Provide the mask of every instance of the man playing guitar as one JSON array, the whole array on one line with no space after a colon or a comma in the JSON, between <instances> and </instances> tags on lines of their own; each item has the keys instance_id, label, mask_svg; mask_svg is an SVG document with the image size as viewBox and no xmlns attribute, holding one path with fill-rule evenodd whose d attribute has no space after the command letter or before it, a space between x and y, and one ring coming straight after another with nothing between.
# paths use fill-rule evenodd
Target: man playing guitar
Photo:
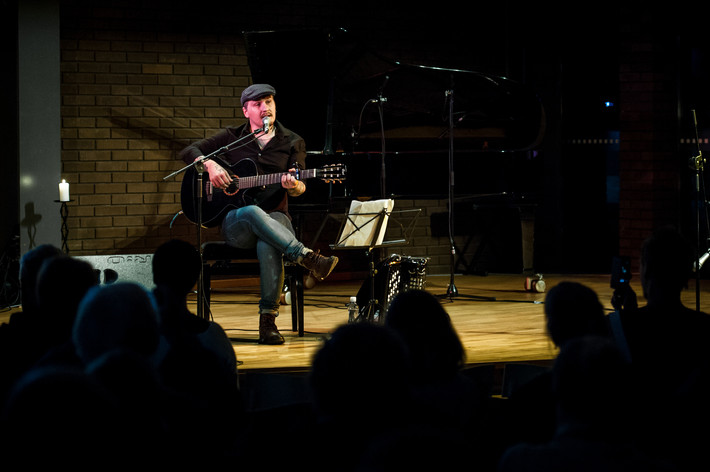
<instances>
[{"instance_id":1,"label":"man playing guitar","mask_svg":"<svg viewBox=\"0 0 710 472\"><path fill-rule=\"evenodd\" d=\"M263 344L282 344L284 339L277 329L275 320L278 315L280 297L284 280L283 256L298 263L310 271L317 279L322 280L330 274L338 261L336 256L325 257L306 247L296 237L288 210L288 196L297 197L305 192L307 185L296 177L296 170L305 168L306 148L302 138L276 121L275 89L267 84L255 84L246 88L241 95L242 110L248 122L238 127L228 127L214 135L192 144L181 151L180 156L187 164L212 153L254 132L252 139L247 139L234 149L227 151L219 158L230 166L245 161L253 161L259 174L281 173L280 184L266 189L251 189L256 192L248 204L230 209L221 220L221 231L226 243L239 248L256 248L260 265L259 342ZM211 184L215 189L227 190L233 182L234 176L215 160L208 159L203 163Z\"/></svg>"}]
</instances>

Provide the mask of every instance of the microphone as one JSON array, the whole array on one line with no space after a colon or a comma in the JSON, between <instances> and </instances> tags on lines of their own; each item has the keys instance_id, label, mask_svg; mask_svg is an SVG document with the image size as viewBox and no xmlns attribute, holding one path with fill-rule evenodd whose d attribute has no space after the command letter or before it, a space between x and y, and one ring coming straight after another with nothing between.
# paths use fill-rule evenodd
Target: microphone
<instances>
[{"instance_id":1,"label":"microphone","mask_svg":"<svg viewBox=\"0 0 710 472\"><path fill-rule=\"evenodd\" d=\"M270 122L270 118L269 116L265 116L263 119L263 132L265 133L269 131Z\"/></svg>"},{"instance_id":2,"label":"microphone","mask_svg":"<svg viewBox=\"0 0 710 472\"><path fill-rule=\"evenodd\" d=\"M705 160L702 155L702 152L700 147L700 143L697 126L697 118L695 109L691 109L692 112L694 124L696 138L696 142L698 150L698 155L690 158L689 161L689 167L694 170L699 171L703 170Z\"/></svg>"},{"instance_id":3,"label":"microphone","mask_svg":"<svg viewBox=\"0 0 710 472\"><path fill-rule=\"evenodd\" d=\"M390 78L388 75L386 75L383 82L378 91L378 96L381 97L384 90Z\"/></svg>"},{"instance_id":4,"label":"microphone","mask_svg":"<svg viewBox=\"0 0 710 472\"><path fill-rule=\"evenodd\" d=\"M710 256L710 250L707 250L699 259L694 262L693 266L693 270L694 272L700 270Z\"/></svg>"}]
</instances>

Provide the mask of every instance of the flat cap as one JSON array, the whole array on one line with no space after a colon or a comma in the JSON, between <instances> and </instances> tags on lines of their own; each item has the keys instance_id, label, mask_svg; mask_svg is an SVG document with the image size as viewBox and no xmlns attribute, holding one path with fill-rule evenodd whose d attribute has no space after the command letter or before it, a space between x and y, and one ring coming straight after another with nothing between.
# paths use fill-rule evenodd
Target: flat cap
<instances>
[{"instance_id":1,"label":"flat cap","mask_svg":"<svg viewBox=\"0 0 710 472\"><path fill-rule=\"evenodd\" d=\"M275 90L271 85L265 84L253 84L248 87L242 92L241 97L241 102L243 107L247 101L253 100L257 100L266 96L277 94Z\"/></svg>"}]
</instances>

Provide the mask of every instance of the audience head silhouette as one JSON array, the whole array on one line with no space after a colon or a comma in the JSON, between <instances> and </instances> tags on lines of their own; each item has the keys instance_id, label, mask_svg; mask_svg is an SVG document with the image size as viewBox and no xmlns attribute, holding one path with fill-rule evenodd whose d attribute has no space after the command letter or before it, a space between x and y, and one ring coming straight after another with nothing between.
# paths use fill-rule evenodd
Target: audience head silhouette
<instances>
[{"instance_id":1,"label":"audience head silhouette","mask_svg":"<svg viewBox=\"0 0 710 472\"><path fill-rule=\"evenodd\" d=\"M310 382L314 404L322 420L339 424L367 424L375 429L377 425L387 424L400 413L407 401L409 394L409 379L410 372L406 349L396 335L382 326L369 323L357 323L339 326L314 356L310 374Z\"/></svg>"},{"instance_id":2,"label":"audience head silhouette","mask_svg":"<svg viewBox=\"0 0 710 472\"><path fill-rule=\"evenodd\" d=\"M62 255L46 260L37 276L37 297L38 305L45 321L56 336L68 339L74 322L79 304L89 289L98 283L93 266L84 260Z\"/></svg>"},{"instance_id":3,"label":"audience head silhouette","mask_svg":"<svg viewBox=\"0 0 710 472\"><path fill-rule=\"evenodd\" d=\"M555 345L559 347L563 345L568 341L584 335L595 335L604 336L608 335L608 326L602 305L595 291L581 283L564 281L551 288L546 295L545 304L546 325L548 334Z\"/></svg>"},{"instance_id":4,"label":"audience head silhouette","mask_svg":"<svg viewBox=\"0 0 710 472\"><path fill-rule=\"evenodd\" d=\"M43 244L26 252L22 257L20 261L20 281L23 312L30 313L34 313L38 310L36 295L37 278L40 270L44 262L51 258L59 256L63 254L59 248L49 244Z\"/></svg>"},{"instance_id":5,"label":"audience head silhouette","mask_svg":"<svg viewBox=\"0 0 710 472\"><path fill-rule=\"evenodd\" d=\"M676 229L671 227L661 227L642 243L641 254L641 271L640 276L644 296L649 302L670 300L675 301L687 284L692 273L693 261L692 251L688 243Z\"/></svg>"},{"instance_id":6,"label":"audience head silhouette","mask_svg":"<svg viewBox=\"0 0 710 472\"><path fill-rule=\"evenodd\" d=\"M159 246L153 257L153 279L155 284L160 287L168 287L180 294L187 294L194 286L198 279L201 267L201 259L198 251L194 246L182 240L177 239L173 239Z\"/></svg>"},{"instance_id":7,"label":"audience head silhouette","mask_svg":"<svg viewBox=\"0 0 710 472\"><path fill-rule=\"evenodd\" d=\"M429 376L449 376L455 374L465 363L465 350L447 312L435 296L423 290L409 290L396 295L390 303L385 320L386 326L393 330L402 338L410 353L412 365L417 367L417 372Z\"/></svg>"},{"instance_id":8,"label":"audience head silhouette","mask_svg":"<svg viewBox=\"0 0 710 472\"><path fill-rule=\"evenodd\" d=\"M157 312L151 294L138 284L130 282L118 282L112 284L93 287L87 294L80 305L73 331L73 339L78 357L87 365L106 353L118 349L131 349L140 354L151 356L156 350L159 340Z\"/></svg>"}]
</instances>

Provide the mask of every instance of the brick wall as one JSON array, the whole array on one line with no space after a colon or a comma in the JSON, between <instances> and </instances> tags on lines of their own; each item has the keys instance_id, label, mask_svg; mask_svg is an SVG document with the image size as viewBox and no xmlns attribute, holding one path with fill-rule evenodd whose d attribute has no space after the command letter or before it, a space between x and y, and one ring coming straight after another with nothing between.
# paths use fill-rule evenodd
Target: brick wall
<instances>
[{"instance_id":1,"label":"brick wall","mask_svg":"<svg viewBox=\"0 0 710 472\"><path fill-rule=\"evenodd\" d=\"M168 181L163 178L182 167L175 154L186 145L240 119L234 114L239 108L239 93L249 82L249 72L241 38L207 35L191 39L155 33L62 31L62 152L63 176L71 185L72 198L76 201L70 206L69 227L69 249L74 254L99 254L123 252L150 252L168 237L190 238L195 230L180 217L172 219L180 209L179 194L181 175Z\"/></svg>"},{"instance_id":2,"label":"brick wall","mask_svg":"<svg viewBox=\"0 0 710 472\"><path fill-rule=\"evenodd\" d=\"M402 15L396 1L388 9L379 4L374 17L367 5L337 5L324 0L283 1L270 14L235 14L236 6L219 8L220 15L206 7L194 9L168 2L142 2L131 0L99 5L83 0L62 1L62 175L71 185L68 244L70 253L80 255L149 253L171 236L196 241L196 228L176 213L180 210L179 196L181 176L165 182L163 178L183 166L176 153L192 141L211 134L222 127L243 122L239 101L240 92L252 81L241 31L270 28L315 27L327 24L355 28L377 47L385 45L394 56L404 60L436 61L441 55L441 43L450 44L454 34L462 34L471 42L470 33L432 19L427 15ZM430 273L450 273L450 242L445 228L432 228L432 218L446 217L447 200L438 200L397 201L398 208L422 208L411 246L392 250L409 255L430 257ZM467 243L470 234L460 234L454 239L464 264L473 258L480 236ZM463 68L480 58L502 60L489 46L478 56L464 48L448 50L447 54L461 54ZM318 215L308 215L302 227L306 243L320 224ZM513 247L504 249L515 256L520 250L520 239L512 234ZM336 237L332 233L321 236L319 244L326 245ZM214 229L203 232L203 239L219 238ZM341 263L340 269L346 272L350 266ZM448 18L466 24L468 19Z\"/></svg>"},{"instance_id":3,"label":"brick wall","mask_svg":"<svg viewBox=\"0 0 710 472\"><path fill-rule=\"evenodd\" d=\"M62 178L70 182L73 201L70 205L68 246L71 253L77 255L151 253L162 242L173 236L196 242L196 228L179 215L181 175L166 181L165 177L183 166L176 153L191 142L211 134L222 127L244 122L238 97L251 80L243 39L239 36L202 34L195 37L156 32L67 30L62 31ZM430 215L447 211L446 200L398 201L398 208L422 208L411 247L393 250L410 255L431 257L430 273L449 273L449 238L431 235ZM306 216L304 241L317 227L321 216ZM215 229L203 230L203 239L219 239ZM327 245L336 235L326 232L319 242Z\"/></svg>"}]
</instances>

